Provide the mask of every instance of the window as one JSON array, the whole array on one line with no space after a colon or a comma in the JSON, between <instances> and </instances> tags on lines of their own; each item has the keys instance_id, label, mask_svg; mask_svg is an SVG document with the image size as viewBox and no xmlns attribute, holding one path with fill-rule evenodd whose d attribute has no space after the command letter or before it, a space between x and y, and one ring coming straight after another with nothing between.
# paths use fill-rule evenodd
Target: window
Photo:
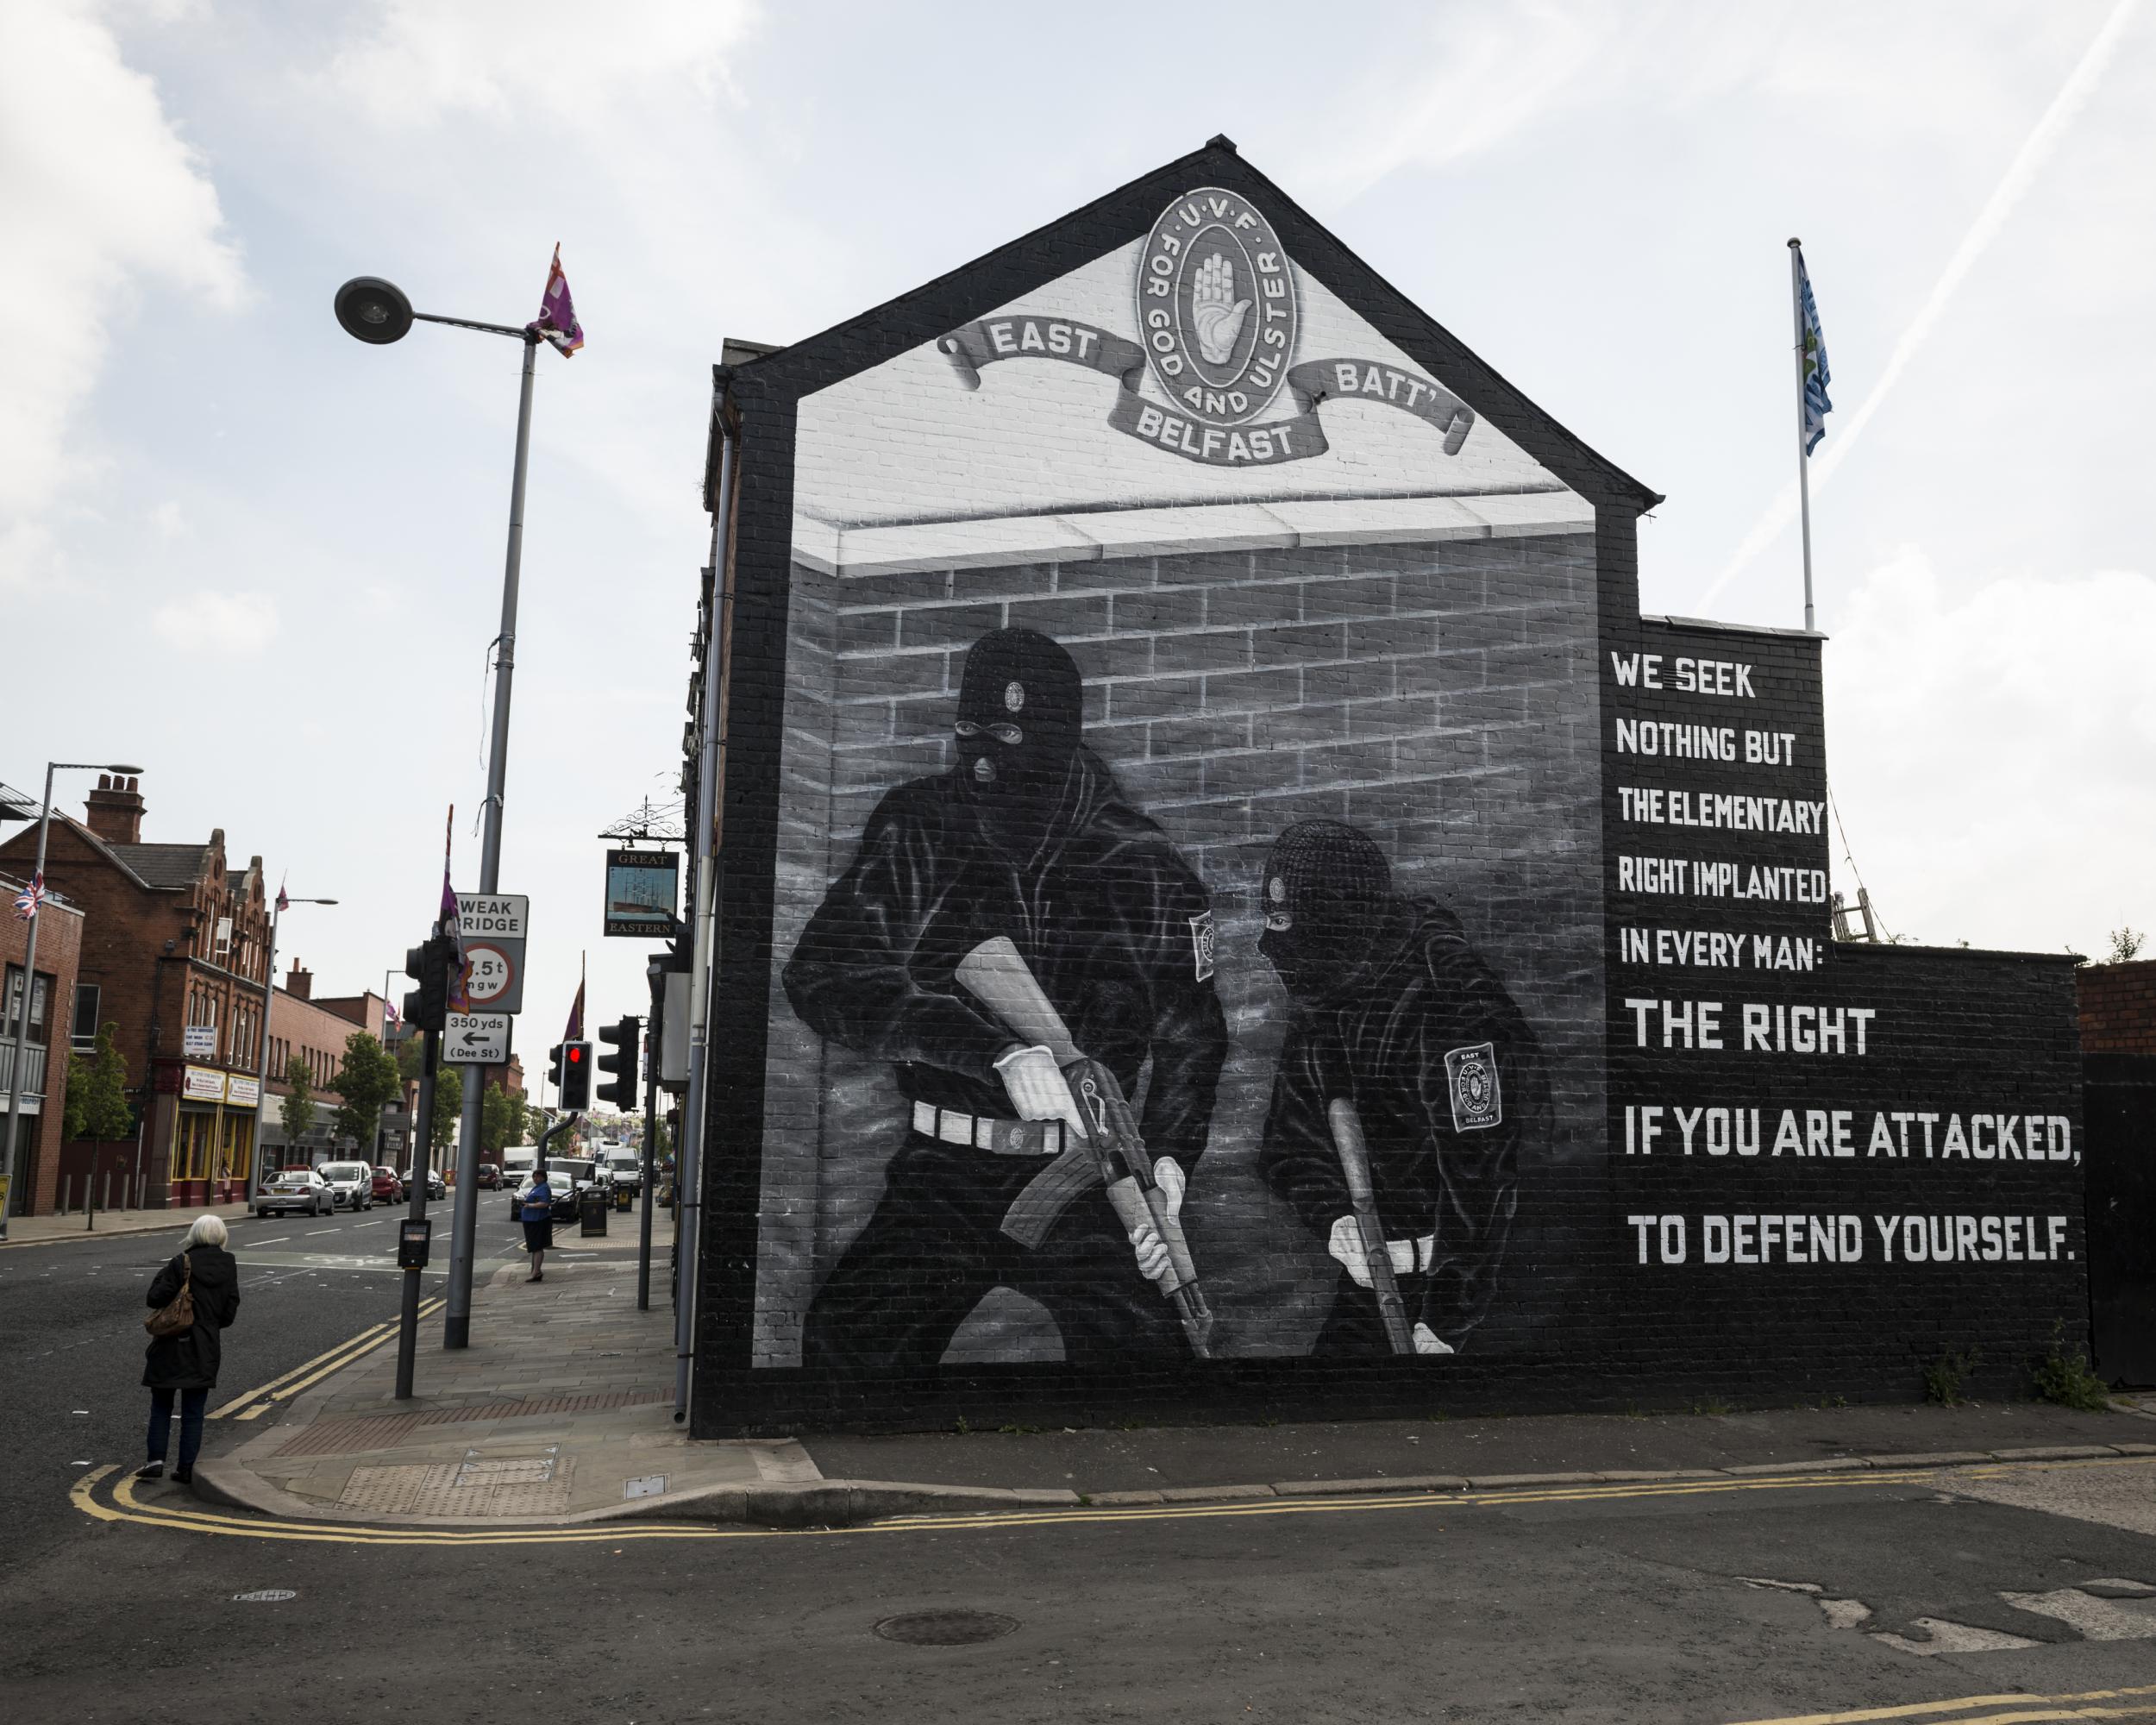
<instances>
[{"instance_id":1,"label":"window","mask_svg":"<svg viewBox=\"0 0 2156 1725\"><path fill-rule=\"evenodd\" d=\"M209 1178L216 1117L210 1112L183 1112L178 1122L170 1178L174 1180L197 1181Z\"/></svg>"},{"instance_id":2,"label":"window","mask_svg":"<svg viewBox=\"0 0 2156 1725\"><path fill-rule=\"evenodd\" d=\"M46 1044L48 996L54 980L50 973L37 973L32 991L28 1038L32 1044ZM0 1023L0 1033L11 1038L16 1032L22 1007L22 970L19 965L10 964L6 967L4 1023Z\"/></svg>"},{"instance_id":3,"label":"window","mask_svg":"<svg viewBox=\"0 0 2156 1725\"><path fill-rule=\"evenodd\" d=\"M71 1038L72 1048L77 1052L86 1053L94 1051L98 1027L101 990L97 984L78 984L75 990Z\"/></svg>"}]
</instances>

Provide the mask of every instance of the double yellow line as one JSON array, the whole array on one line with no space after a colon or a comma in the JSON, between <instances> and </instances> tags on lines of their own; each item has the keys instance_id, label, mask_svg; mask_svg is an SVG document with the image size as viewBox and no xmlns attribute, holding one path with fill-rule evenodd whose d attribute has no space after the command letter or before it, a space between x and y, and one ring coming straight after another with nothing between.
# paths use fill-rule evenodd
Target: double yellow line
<instances>
[{"instance_id":1,"label":"double yellow line","mask_svg":"<svg viewBox=\"0 0 2156 1725\"><path fill-rule=\"evenodd\" d=\"M394 1339L399 1327L397 1320L374 1325L267 1383L240 1395L208 1414L207 1419L254 1420L309 1388L337 1370L355 1361ZM422 1304L417 1314L422 1320L440 1310L447 1301L438 1296Z\"/></svg>"},{"instance_id":2,"label":"double yellow line","mask_svg":"<svg viewBox=\"0 0 2156 1725\"><path fill-rule=\"evenodd\" d=\"M1818 1713L1742 1722L1742 1725L1870 1725L1871 1722L1907 1721L1934 1725L2032 1725L2036 1722L2144 1718L2156 1714L2156 1685L2055 1695L2027 1693L1982 1695L1941 1701L1831 1713ZM2084 1705L2084 1703L2122 1703L2126 1705Z\"/></svg>"}]
</instances>

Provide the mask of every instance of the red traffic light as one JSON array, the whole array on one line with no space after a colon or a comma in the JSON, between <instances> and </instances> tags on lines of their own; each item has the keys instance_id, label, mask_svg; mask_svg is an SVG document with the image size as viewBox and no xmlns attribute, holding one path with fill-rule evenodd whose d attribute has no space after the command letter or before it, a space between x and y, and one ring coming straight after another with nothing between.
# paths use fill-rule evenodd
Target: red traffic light
<instances>
[{"instance_id":1,"label":"red traffic light","mask_svg":"<svg viewBox=\"0 0 2156 1725\"><path fill-rule=\"evenodd\" d=\"M565 1051L566 1061L572 1065L580 1063L584 1052L582 1044L573 1044L567 1046Z\"/></svg>"}]
</instances>

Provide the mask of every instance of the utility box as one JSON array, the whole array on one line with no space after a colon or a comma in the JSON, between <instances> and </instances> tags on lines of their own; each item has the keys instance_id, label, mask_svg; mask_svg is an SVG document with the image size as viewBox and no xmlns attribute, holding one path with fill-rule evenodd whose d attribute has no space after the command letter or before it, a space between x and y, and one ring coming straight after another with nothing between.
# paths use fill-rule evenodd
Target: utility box
<instances>
[{"instance_id":1,"label":"utility box","mask_svg":"<svg viewBox=\"0 0 2156 1725\"><path fill-rule=\"evenodd\" d=\"M682 970L667 973L659 1043L656 1053L656 1081L659 1087L673 1093L685 1092L687 1085L690 1032L690 973Z\"/></svg>"}]
</instances>

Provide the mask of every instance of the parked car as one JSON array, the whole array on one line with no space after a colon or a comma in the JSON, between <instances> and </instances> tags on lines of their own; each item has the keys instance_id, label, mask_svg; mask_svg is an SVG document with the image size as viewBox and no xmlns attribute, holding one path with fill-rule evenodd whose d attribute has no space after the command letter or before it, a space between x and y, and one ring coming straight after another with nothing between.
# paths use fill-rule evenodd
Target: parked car
<instances>
[{"instance_id":1,"label":"parked car","mask_svg":"<svg viewBox=\"0 0 2156 1725\"><path fill-rule=\"evenodd\" d=\"M475 1172L475 1189L498 1190L501 1184L501 1171L496 1164L490 1163L478 1164Z\"/></svg>"},{"instance_id":2,"label":"parked car","mask_svg":"<svg viewBox=\"0 0 2156 1725\"><path fill-rule=\"evenodd\" d=\"M427 1194L429 1200L442 1200L447 1198L447 1184L441 1172L430 1166L427 1172ZM407 1168L401 1177L408 1191L415 1178L415 1170Z\"/></svg>"},{"instance_id":3,"label":"parked car","mask_svg":"<svg viewBox=\"0 0 2156 1725\"><path fill-rule=\"evenodd\" d=\"M373 1201L373 1169L362 1162L335 1162L323 1164L317 1171L330 1191L333 1207L357 1210L371 1208Z\"/></svg>"},{"instance_id":4,"label":"parked car","mask_svg":"<svg viewBox=\"0 0 2156 1725\"><path fill-rule=\"evenodd\" d=\"M311 1167L290 1167L277 1171L255 1194L254 1214L259 1217L297 1212L310 1215L331 1214L335 1204L329 1186L317 1170Z\"/></svg>"},{"instance_id":5,"label":"parked car","mask_svg":"<svg viewBox=\"0 0 2156 1725\"><path fill-rule=\"evenodd\" d=\"M408 1194L402 1179L393 1168L385 1165L376 1167L373 1172L373 1190L375 1201L389 1204L403 1202Z\"/></svg>"}]
</instances>

